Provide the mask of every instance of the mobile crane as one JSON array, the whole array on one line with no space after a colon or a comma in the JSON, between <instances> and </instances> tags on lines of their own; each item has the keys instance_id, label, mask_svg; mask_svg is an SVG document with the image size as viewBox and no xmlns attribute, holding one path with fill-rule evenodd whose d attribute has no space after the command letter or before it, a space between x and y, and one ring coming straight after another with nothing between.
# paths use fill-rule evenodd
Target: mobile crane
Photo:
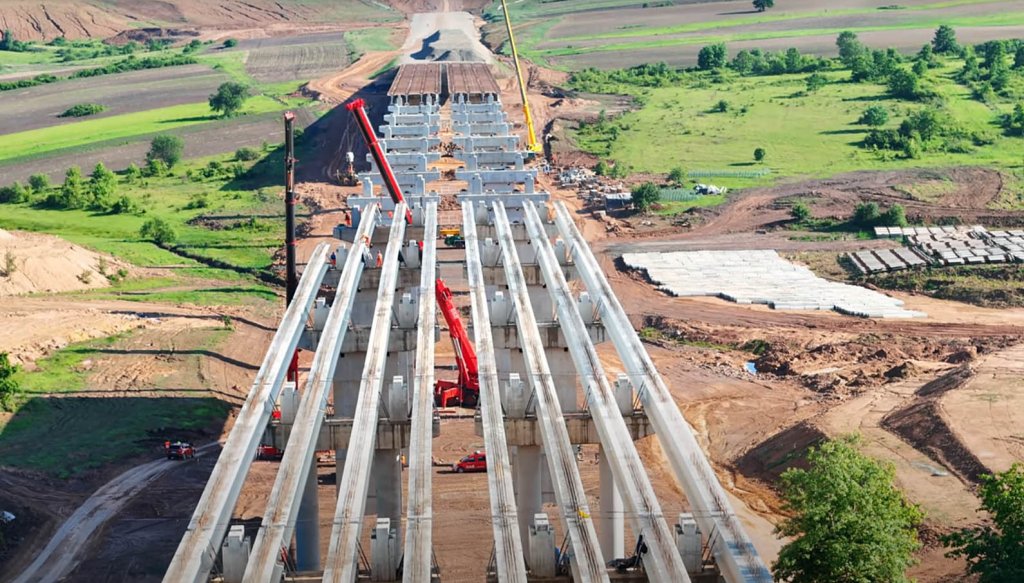
<instances>
[{"instance_id":1,"label":"mobile crane","mask_svg":"<svg viewBox=\"0 0 1024 583\"><path fill-rule=\"evenodd\" d=\"M528 150L536 154L542 152L543 148L537 140L527 96L527 90L520 64L516 45L514 39L513 32L506 0L501 0L501 2L515 70L517 75L521 98L523 103L523 110L526 129L528 134L527 145Z\"/></svg>"},{"instance_id":2,"label":"mobile crane","mask_svg":"<svg viewBox=\"0 0 1024 583\"><path fill-rule=\"evenodd\" d=\"M479 381L477 359L474 348L453 301L451 291L441 278L437 278L435 284L436 301L449 329L449 333L455 350L459 376L457 381L436 380L434 390L435 404L440 407L460 406L472 408L477 406L479 398ZM361 99L356 99L346 105L347 110L353 114L383 179L384 184L395 204L404 202L404 198L393 172L377 139L365 110L365 102ZM407 206L405 218L408 225L413 223L413 217Z\"/></svg>"}]
</instances>

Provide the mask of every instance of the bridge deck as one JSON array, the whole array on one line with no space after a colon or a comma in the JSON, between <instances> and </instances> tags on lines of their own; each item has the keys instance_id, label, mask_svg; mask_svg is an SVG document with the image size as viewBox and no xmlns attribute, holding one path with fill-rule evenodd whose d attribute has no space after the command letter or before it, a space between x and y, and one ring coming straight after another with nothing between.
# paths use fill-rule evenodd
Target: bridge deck
<instances>
[{"instance_id":1,"label":"bridge deck","mask_svg":"<svg viewBox=\"0 0 1024 583\"><path fill-rule=\"evenodd\" d=\"M448 86L449 93L453 95L460 94L500 94L500 89L489 65L482 63L450 63L446 65L447 70Z\"/></svg>"},{"instance_id":2,"label":"bridge deck","mask_svg":"<svg viewBox=\"0 0 1024 583\"><path fill-rule=\"evenodd\" d=\"M442 87L441 80L441 63L418 63L401 65L388 91L388 96L425 95L440 95Z\"/></svg>"}]
</instances>

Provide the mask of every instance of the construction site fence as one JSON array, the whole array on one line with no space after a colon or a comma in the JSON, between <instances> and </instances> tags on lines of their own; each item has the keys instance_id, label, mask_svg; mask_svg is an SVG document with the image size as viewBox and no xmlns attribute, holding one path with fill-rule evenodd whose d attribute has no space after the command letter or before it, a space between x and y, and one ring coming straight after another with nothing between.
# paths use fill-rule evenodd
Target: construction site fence
<instances>
[{"instance_id":1,"label":"construction site fence","mask_svg":"<svg viewBox=\"0 0 1024 583\"><path fill-rule=\"evenodd\" d=\"M771 173L770 169L764 168L753 170L733 170L729 169L713 170L691 170L687 172L688 177L692 179L701 178L714 178L718 177L731 178L760 178L768 175Z\"/></svg>"}]
</instances>

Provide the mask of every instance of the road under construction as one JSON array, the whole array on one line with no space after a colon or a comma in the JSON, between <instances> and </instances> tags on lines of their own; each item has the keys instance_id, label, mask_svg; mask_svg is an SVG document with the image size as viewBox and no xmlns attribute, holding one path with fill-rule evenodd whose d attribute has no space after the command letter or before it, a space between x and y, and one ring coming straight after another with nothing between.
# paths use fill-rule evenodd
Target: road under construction
<instances>
[{"instance_id":1,"label":"road under construction","mask_svg":"<svg viewBox=\"0 0 1024 583\"><path fill-rule=\"evenodd\" d=\"M446 428L434 402L436 341L439 337L436 280L443 275L470 298L468 323L478 363L479 402L473 412L485 444L489 511L478 519L490 522L493 538L486 580L505 582L546 581L767 582L772 578L740 523L709 462L628 319L568 207L536 188L536 170L505 112L490 66L478 63L420 63L401 66L389 93L390 106L376 134L387 163L368 155L369 169L359 175L364 192L349 198L352 222L335 229L342 246L319 245L307 262L243 406L165 576L167 583L211 581L446 581L434 557L432 439ZM269 439L283 447L284 453L257 532L233 521L232 513L258 447ZM691 512L666 517L633 441L652 435L657 439ZM321 557L315 452L335 449L337 498L327 555ZM599 444L600 484L597 504L591 506L577 465L576 446ZM438 225L456 222L466 245L458 260L439 263ZM308 373L293 383L286 379L297 348L315 352ZM610 376L595 345L612 342L624 373ZM451 152L460 168L445 176L437 167L444 151ZM388 196L389 173L402 196ZM639 544L625 549L625 528ZM554 518L544 511L545 503L555 504Z\"/></svg>"}]
</instances>

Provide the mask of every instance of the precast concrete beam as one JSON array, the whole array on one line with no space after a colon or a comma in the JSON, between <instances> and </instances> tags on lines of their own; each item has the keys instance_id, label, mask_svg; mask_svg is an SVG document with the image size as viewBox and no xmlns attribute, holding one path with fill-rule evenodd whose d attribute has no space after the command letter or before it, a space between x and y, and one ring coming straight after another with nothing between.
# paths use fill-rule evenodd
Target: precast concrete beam
<instances>
[{"instance_id":1,"label":"precast concrete beam","mask_svg":"<svg viewBox=\"0 0 1024 583\"><path fill-rule=\"evenodd\" d=\"M703 532L717 534L712 542L713 555L727 583L766 583L772 581L771 575L732 508L727 496L698 442L691 427L680 412L679 408L643 346L585 240L573 222L569 211L562 201L556 201L556 222L563 238L569 243L572 255L583 281L599 306L602 319L615 346L624 367L653 426L672 469L694 511L694 516Z\"/></svg>"},{"instance_id":2,"label":"precast concrete beam","mask_svg":"<svg viewBox=\"0 0 1024 583\"><path fill-rule=\"evenodd\" d=\"M407 125L399 126L385 125L379 126L379 131L385 140L389 140L395 138L409 138L428 137L437 135L440 130L440 126L436 124L420 124L418 125Z\"/></svg>"},{"instance_id":3,"label":"precast concrete beam","mask_svg":"<svg viewBox=\"0 0 1024 583\"><path fill-rule=\"evenodd\" d=\"M405 222L400 220L392 223L383 265L384 272L378 290L378 301L374 311L370 346L367 351L355 412L352 436L348 445L343 473L339 478L338 500L333 521L329 553L324 572L324 580L350 582L355 580L359 563L357 551L369 486L370 472L374 457L374 448L384 376L392 318L398 267L397 255L404 242ZM405 204L399 204L396 210L400 216L404 214Z\"/></svg>"},{"instance_id":4,"label":"precast concrete beam","mask_svg":"<svg viewBox=\"0 0 1024 583\"><path fill-rule=\"evenodd\" d=\"M357 239L347 256L334 303L326 320L322 341L318 344L291 432L253 549L245 574L245 581L259 583L272 580L283 550L287 551L295 525L302 493L310 477L310 470L314 463L315 452L342 343L348 328L353 302L364 265L361 257L366 239L374 229L376 213L371 212L364 215Z\"/></svg>"},{"instance_id":5,"label":"precast concrete beam","mask_svg":"<svg viewBox=\"0 0 1024 583\"><path fill-rule=\"evenodd\" d=\"M511 125L507 123L453 123L453 131L457 134L465 136L506 136L510 134Z\"/></svg>"},{"instance_id":6,"label":"precast concrete beam","mask_svg":"<svg viewBox=\"0 0 1024 583\"><path fill-rule=\"evenodd\" d=\"M231 520L233 510L263 432L270 417L320 283L327 269L328 245L320 244L313 252L306 266L291 304L286 311L257 374L245 403L241 409L179 545L164 577L165 583L203 582L207 580Z\"/></svg>"},{"instance_id":7,"label":"precast concrete beam","mask_svg":"<svg viewBox=\"0 0 1024 583\"><path fill-rule=\"evenodd\" d=\"M346 449L351 437L354 420L350 418L331 417L324 421L317 442L316 450L342 450ZM406 449L410 446L411 432L411 426L409 421L391 421L387 419L382 419L377 423L376 450L389 450ZM275 447L284 448L286 436L291 431L291 425L275 421L269 424L264 435L264 442ZM435 438L440 435L440 417L436 415L433 419L432 434Z\"/></svg>"},{"instance_id":8,"label":"precast concrete beam","mask_svg":"<svg viewBox=\"0 0 1024 583\"><path fill-rule=\"evenodd\" d=\"M437 113L440 109L440 105L427 103L414 105L393 103L388 105L387 110L389 113L402 115L425 114Z\"/></svg>"},{"instance_id":9,"label":"precast concrete beam","mask_svg":"<svg viewBox=\"0 0 1024 583\"><path fill-rule=\"evenodd\" d=\"M441 141L440 137L424 137L402 138L395 137L387 140L383 139L379 140L381 146L387 153L396 152L407 152L411 153L420 152L428 152L439 146Z\"/></svg>"},{"instance_id":10,"label":"precast concrete beam","mask_svg":"<svg viewBox=\"0 0 1024 583\"><path fill-rule=\"evenodd\" d=\"M538 286L545 285L545 283L540 266L536 264L529 264L523 263L522 266L527 285L532 286ZM484 267L484 279L486 284L491 285L504 285L504 275L502 267ZM571 264L564 264L559 266L567 280L575 279L576 273L575 266ZM325 279L325 284L329 285L332 273L330 271ZM517 241L522 241L522 239L517 239Z\"/></svg>"},{"instance_id":11,"label":"precast concrete beam","mask_svg":"<svg viewBox=\"0 0 1024 583\"><path fill-rule=\"evenodd\" d=\"M478 113L501 112L503 111L503 107L500 101L494 101L487 103L478 103L452 102L451 107L453 113Z\"/></svg>"},{"instance_id":12,"label":"precast concrete beam","mask_svg":"<svg viewBox=\"0 0 1024 583\"><path fill-rule=\"evenodd\" d=\"M575 459L575 453L567 432L558 395L542 342L537 331L537 324L506 213L501 203L495 203L493 207L507 282L523 342L523 356L529 381L534 393L535 408L543 440L548 467L563 525L570 543L570 554L574 582L585 583L609 580L584 488Z\"/></svg>"},{"instance_id":13,"label":"precast concrete beam","mask_svg":"<svg viewBox=\"0 0 1024 583\"><path fill-rule=\"evenodd\" d=\"M340 353L365 352L369 345L371 336L371 328L363 326L350 328L340 348ZM418 336L416 330L412 329L393 328L390 333L389 346L393 352L414 351L416 350ZM307 330L304 340L308 339L308 346L315 347L321 338L321 334L315 330ZM439 332L435 327L435 337L439 337Z\"/></svg>"},{"instance_id":14,"label":"precast concrete beam","mask_svg":"<svg viewBox=\"0 0 1024 583\"><path fill-rule=\"evenodd\" d=\"M436 112L425 112L421 113L415 112L404 112L400 113L389 113L384 115L383 118L386 123L393 126L404 125L408 125L427 124L436 125L440 123L440 115Z\"/></svg>"},{"instance_id":15,"label":"precast concrete beam","mask_svg":"<svg viewBox=\"0 0 1024 583\"><path fill-rule=\"evenodd\" d=\"M544 445L536 417L529 416L524 418L514 418L506 417L504 425L507 443L510 447L515 446L533 447ZM601 444L601 438L593 420L588 412L578 412L576 413L565 413L563 417L570 442L575 445L581 444L586 445ZM622 418L632 441L654 435L654 431L642 409ZM475 419L475 435L483 436L481 421L479 415Z\"/></svg>"},{"instance_id":16,"label":"precast concrete beam","mask_svg":"<svg viewBox=\"0 0 1024 583\"><path fill-rule=\"evenodd\" d=\"M404 288L413 287L418 285L419 275L416 268L400 266L398 281L398 288ZM377 269L368 269L360 283L360 288L376 288L379 284L381 271ZM340 279L341 271L337 269L333 269L328 271L323 281L323 285L336 288ZM349 236L348 240L355 240L355 237ZM403 255L408 252L403 249Z\"/></svg>"},{"instance_id":17,"label":"precast concrete beam","mask_svg":"<svg viewBox=\"0 0 1024 583\"><path fill-rule=\"evenodd\" d=\"M434 369L436 333L436 309L435 286L436 277L437 205L432 204L427 207L423 246L423 260L419 293L419 312L417 320L417 339L411 415L412 437L409 452L409 469L407 522L403 561L403 582L408 583L430 582L432 570L432 438Z\"/></svg>"},{"instance_id":18,"label":"precast concrete beam","mask_svg":"<svg viewBox=\"0 0 1024 583\"><path fill-rule=\"evenodd\" d=\"M452 115L452 119L453 123L461 125L482 124L505 124L507 121L507 114L501 110L494 111L472 112L457 111L453 110Z\"/></svg>"},{"instance_id":19,"label":"precast concrete beam","mask_svg":"<svg viewBox=\"0 0 1024 583\"><path fill-rule=\"evenodd\" d=\"M403 189L407 187L415 186L420 179L427 182L438 180L440 179L440 171L436 170L427 170L420 172L408 172L396 173L396 180ZM358 173L359 180L369 180L375 185L383 184L382 178L380 174L375 172L370 172L366 173Z\"/></svg>"},{"instance_id":20,"label":"precast concrete beam","mask_svg":"<svg viewBox=\"0 0 1024 583\"><path fill-rule=\"evenodd\" d=\"M567 349L572 345L572 340L567 338L562 327L559 322L546 322L537 324L535 331L538 340L542 346L548 349ZM492 325L495 349L522 349L526 343L524 333L518 325ZM603 343L606 339L606 332L603 325L599 322L594 322L585 327L592 343Z\"/></svg>"},{"instance_id":21,"label":"precast concrete beam","mask_svg":"<svg viewBox=\"0 0 1024 583\"><path fill-rule=\"evenodd\" d=\"M455 136L452 141L467 154L478 151L517 151L520 138L515 134L503 136Z\"/></svg>"},{"instance_id":22,"label":"precast concrete beam","mask_svg":"<svg viewBox=\"0 0 1024 583\"><path fill-rule=\"evenodd\" d=\"M519 170L523 170L525 161L523 153L519 152L508 152L501 151L497 152L481 152L464 154L463 156L466 166L466 171L474 171L479 169L494 170L512 169Z\"/></svg>"},{"instance_id":23,"label":"precast concrete beam","mask_svg":"<svg viewBox=\"0 0 1024 583\"><path fill-rule=\"evenodd\" d=\"M527 170L456 170L455 175L457 180L469 181L478 175L483 182L485 190L493 185L504 184L517 184L525 182L528 179L536 179L537 172L533 169Z\"/></svg>"},{"instance_id":24,"label":"precast concrete beam","mask_svg":"<svg viewBox=\"0 0 1024 583\"><path fill-rule=\"evenodd\" d=\"M494 537L496 577L500 583L526 583L527 579L523 547L519 532L519 520L513 487L509 452L505 437L495 353L490 331L490 319L488 302L481 266L480 244L477 237L476 220L472 203L463 203L462 207L468 279L471 297L472 320L477 326L475 344L478 360L480 395L479 402L488 461L487 468L491 522Z\"/></svg>"},{"instance_id":25,"label":"precast concrete beam","mask_svg":"<svg viewBox=\"0 0 1024 583\"><path fill-rule=\"evenodd\" d=\"M568 347L583 386L592 419L600 435L604 456L624 501L636 536L642 536L649 550L644 559L644 566L652 583L689 582L689 576L676 549L675 541L621 412L613 389L606 375L599 356L589 334L587 325L579 311L577 302L570 290L550 242L542 227L542 222L533 205L526 206L526 225L537 250L537 259L542 269L562 330L568 341Z\"/></svg>"}]
</instances>

